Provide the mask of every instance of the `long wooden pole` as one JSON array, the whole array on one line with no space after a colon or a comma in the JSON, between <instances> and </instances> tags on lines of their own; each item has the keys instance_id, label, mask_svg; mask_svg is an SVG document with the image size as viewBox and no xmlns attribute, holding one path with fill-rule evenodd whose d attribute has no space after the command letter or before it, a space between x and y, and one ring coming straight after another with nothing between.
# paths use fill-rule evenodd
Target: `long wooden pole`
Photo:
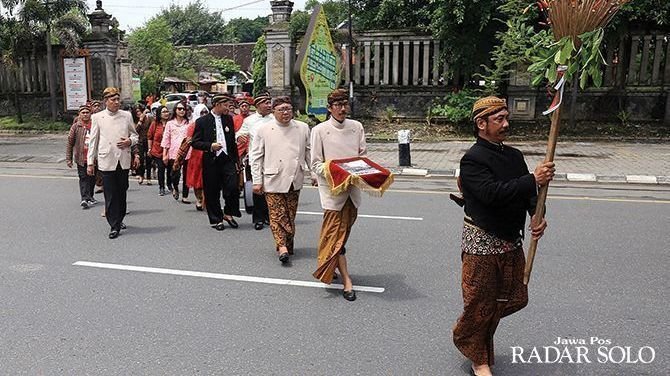
<instances>
[{"instance_id":1,"label":"long wooden pole","mask_svg":"<svg viewBox=\"0 0 670 376\"><path fill-rule=\"evenodd\" d=\"M547 150L544 162L553 162L559 133L561 112L561 105L552 114L550 131L547 146ZM548 191L549 183L548 183L539 189L535 213L533 217L535 220L530 222L533 227L538 225L544 217L545 211L545 204ZM529 282L537 247L537 240L531 239L529 246L524 273L524 283L526 286Z\"/></svg>"}]
</instances>

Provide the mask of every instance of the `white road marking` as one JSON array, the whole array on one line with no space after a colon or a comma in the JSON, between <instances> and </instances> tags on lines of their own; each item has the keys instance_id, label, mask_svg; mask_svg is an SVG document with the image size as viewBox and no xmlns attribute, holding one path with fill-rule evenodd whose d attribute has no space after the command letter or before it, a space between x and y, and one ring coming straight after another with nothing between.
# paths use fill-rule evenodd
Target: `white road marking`
<instances>
[{"instance_id":1,"label":"white road marking","mask_svg":"<svg viewBox=\"0 0 670 376\"><path fill-rule=\"evenodd\" d=\"M183 270L149 267L126 265L94 262L82 261L78 261L72 264L74 266L81 266L117 270L141 272L172 275L197 277L215 279L248 282L294 286L342 290L343 286L340 284L333 284L329 285L319 282L293 280L272 278L225 274ZM379 293L383 293L386 289L381 287L360 286L354 285L354 291Z\"/></svg>"},{"instance_id":2,"label":"white road marking","mask_svg":"<svg viewBox=\"0 0 670 376\"><path fill-rule=\"evenodd\" d=\"M417 221L421 221L424 219L421 217L412 217L394 216L374 215L370 215L360 214L356 216L359 217L367 218L390 219L404 220ZM297 214L310 215L315 215L322 216L324 212L315 212L301 211L297 211Z\"/></svg>"}]
</instances>

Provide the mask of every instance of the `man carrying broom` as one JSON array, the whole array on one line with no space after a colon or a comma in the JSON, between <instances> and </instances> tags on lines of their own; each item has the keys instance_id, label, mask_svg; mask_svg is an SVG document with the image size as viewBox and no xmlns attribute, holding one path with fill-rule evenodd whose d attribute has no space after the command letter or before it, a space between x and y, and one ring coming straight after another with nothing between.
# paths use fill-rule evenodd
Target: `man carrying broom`
<instances>
[{"instance_id":1,"label":"man carrying broom","mask_svg":"<svg viewBox=\"0 0 670 376\"><path fill-rule=\"evenodd\" d=\"M473 106L474 133L477 138L475 143L462 158L460 164L460 185L465 205L465 216L461 247L462 253L462 288L464 309L453 330L453 339L456 346L472 363L473 374L480 376L492 375L490 367L494 363L493 336L500 319L525 307L528 301L527 287L523 282L523 277L525 262L522 244L526 213L532 214L535 209L538 186L544 186L554 177L554 162L542 162L530 174L521 151L503 144L509 132L508 111L505 100L492 96L479 99ZM531 228L532 239L540 239L547 225L543 218L539 224Z\"/></svg>"}]
</instances>

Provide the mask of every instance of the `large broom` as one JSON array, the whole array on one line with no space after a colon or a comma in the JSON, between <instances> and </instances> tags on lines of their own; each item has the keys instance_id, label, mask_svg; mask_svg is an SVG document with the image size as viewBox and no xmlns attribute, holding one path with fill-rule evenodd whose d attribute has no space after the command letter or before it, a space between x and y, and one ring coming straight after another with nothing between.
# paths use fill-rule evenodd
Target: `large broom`
<instances>
[{"instance_id":1,"label":"large broom","mask_svg":"<svg viewBox=\"0 0 670 376\"><path fill-rule=\"evenodd\" d=\"M556 82L554 86L556 92L550 108L544 112L545 115L552 114L551 121L551 127L548 140L545 162L553 162L559 131L562 100L564 85L575 72L582 71L580 83L583 88L591 75L594 82L598 87L602 78L598 65L593 59L597 60L596 53L600 54L598 49L602 40L602 29L613 17L620 7L631 0L541 0L536 3L547 18L556 42L553 46L560 45L555 54L548 57L558 64L555 70L544 75ZM536 209L531 226L537 226L542 220L545 213L545 205L548 189L548 183L539 189ZM537 240L531 239L529 246L524 275L524 284L528 284L537 247ZM583 39L590 36L599 29L599 36L591 46L595 51L589 51L587 58L577 58L583 51ZM533 70L543 69L549 59L537 63Z\"/></svg>"}]
</instances>

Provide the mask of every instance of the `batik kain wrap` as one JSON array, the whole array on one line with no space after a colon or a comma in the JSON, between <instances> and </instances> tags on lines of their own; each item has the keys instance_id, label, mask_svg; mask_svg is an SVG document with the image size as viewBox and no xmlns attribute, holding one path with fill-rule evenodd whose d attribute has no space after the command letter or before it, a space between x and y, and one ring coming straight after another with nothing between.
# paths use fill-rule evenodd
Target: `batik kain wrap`
<instances>
[{"instance_id":1,"label":"batik kain wrap","mask_svg":"<svg viewBox=\"0 0 670 376\"><path fill-rule=\"evenodd\" d=\"M389 170L364 157L355 157L349 158L326 161L326 167L324 171L325 176L331 188L332 195L339 195L348 190L351 185L355 186L373 196L381 197L394 181L394 176Z\"/></svg>"}]
</instances>

